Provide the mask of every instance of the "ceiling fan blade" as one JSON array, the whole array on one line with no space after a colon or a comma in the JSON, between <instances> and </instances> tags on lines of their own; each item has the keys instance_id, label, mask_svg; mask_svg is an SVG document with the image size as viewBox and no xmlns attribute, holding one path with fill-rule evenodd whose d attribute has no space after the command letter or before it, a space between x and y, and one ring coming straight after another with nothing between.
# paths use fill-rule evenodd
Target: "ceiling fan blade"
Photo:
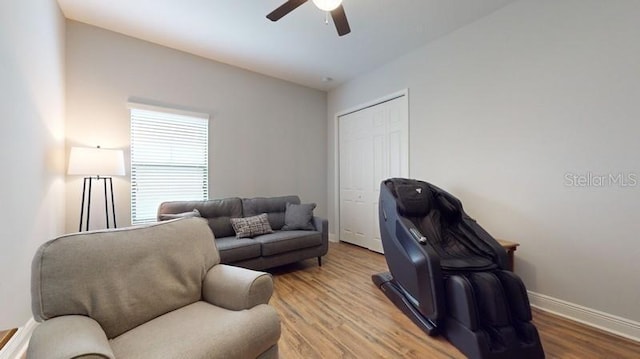
<instances>
[{"instance_id":1,"label":"ceiling fan blade","mask_svg":"<svg viewBox=\"0 0 640 359\"><path fill-rule=\"evenodd\" d=\"M280 19L301 5L309 0L289 0L266 16L272 21L276 21Z\"/></svg>"},{"instance_id":2,"label":"ceiling fan blade","mask_svg":"<svg viewBox=\"0 0 640 359\"><path fill-rule=\"evenodd\" d=\"M341 5L334 9L331 13L332 18L337 30L339 36L343 36L351 32L351 30L347 19L346 14L342 5Z\"/></svg>"}]
</instances>

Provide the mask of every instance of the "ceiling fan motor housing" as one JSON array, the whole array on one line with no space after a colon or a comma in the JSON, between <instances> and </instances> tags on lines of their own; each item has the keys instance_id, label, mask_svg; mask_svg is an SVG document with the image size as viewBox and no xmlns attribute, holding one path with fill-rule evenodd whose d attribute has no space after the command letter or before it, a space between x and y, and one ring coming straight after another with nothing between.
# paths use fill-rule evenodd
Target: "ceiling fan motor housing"
<instances>
[{"instance_id":1,"label":"ceiling fan motor housing","mask_svg":"<svg viewBox=\"0 0 640 359\"><path fill-rule=\"evenodd\" d=\"M341 4L342 0L312 0L315 5L320 9L324 11L331 11L335 9Z\"/></svg>"},{"instance_id":2,"label":"ceiling fan motor housing","mask_svg":"<svg viewBox=\"0 0 640 359\"><path fill-rule=\"evenodd\" d=\"M342 0L312 0L315 5L320 9L331 13L331 17L333 20L339 36L343 36L351 32L351 30L342 4ZM277 21L309 0L287 0L286 2L267 15L267 18L272 21Z\"/></svg>"}]
</instances>

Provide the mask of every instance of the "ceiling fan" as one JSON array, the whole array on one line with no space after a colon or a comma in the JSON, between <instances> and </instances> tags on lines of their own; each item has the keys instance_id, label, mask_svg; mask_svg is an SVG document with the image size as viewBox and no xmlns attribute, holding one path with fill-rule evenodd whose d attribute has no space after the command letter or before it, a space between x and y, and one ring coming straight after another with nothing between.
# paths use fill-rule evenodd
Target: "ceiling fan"
<instances>
[{"instance_id":1,"label":"ceiling fan","mask_svg":"<svg viewBox=\"0 0 640 359\"><path fill-rule=\"evenodd\" d=\"M342 4L342 0L312 0L315 5L320 9L331 13L331 16L338 32L339 36L343 36L351 32L351 30ZM266 17L272 21L277 21L295 9L308 1L309 0L289 0L269 14Z\"/></svg>"}]
</instances>

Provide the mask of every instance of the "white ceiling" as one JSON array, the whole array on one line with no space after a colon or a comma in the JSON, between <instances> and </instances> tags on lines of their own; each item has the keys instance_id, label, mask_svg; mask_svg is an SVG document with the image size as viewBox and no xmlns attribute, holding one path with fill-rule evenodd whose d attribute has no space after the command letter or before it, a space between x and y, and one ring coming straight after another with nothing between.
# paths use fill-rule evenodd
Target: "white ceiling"
<instances>
[{"instance_id":1,"label":"white ceiling","mask_svg":"<svg viewBox=\"0 0 640 359\"><path fill-rule=\"evenodd\" d=\"M169 47L321 90L327 90L384 64L399 56L479 19L514 1L510 0L344 0L343 5L353 32L343 37L339 37L331 20L325 25L325 15L310 0L277 22L266 19L267 14L282 4L286 0L57 0L64 14L68 18ZM323 77L331 77L333 81L323 82Z\"/></svg>"}]
</instances>

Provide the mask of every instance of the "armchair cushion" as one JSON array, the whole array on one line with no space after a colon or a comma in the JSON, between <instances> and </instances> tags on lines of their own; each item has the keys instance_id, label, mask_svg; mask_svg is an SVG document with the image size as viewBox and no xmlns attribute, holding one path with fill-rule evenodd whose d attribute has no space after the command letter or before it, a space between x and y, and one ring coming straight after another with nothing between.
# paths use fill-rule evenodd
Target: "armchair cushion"
<instances>
[{"instance_id":1,"label":"armchair cushion","mask_svg":"<svg viewBox=\"0 0 640 359\"><path fill-rule=\"evenodd\" d=\"M110 346L105 333L96 321L88 317L75 315L70 315L51 319L41 324L33 334L31 339L31 343L28 348L27 357L35 359L43 358L52 359L85 358L96 358L115 359L115 356Z\"/></svg>"},{"instance_id":2,"label":"armchair cushion","mask_svg":"<svg viewBox=\"0 0 640 359\"><path fill-rule=\"evenodd\" d=\"M214 244L213 234L203 218L187 218L174 220L148 226L70 234L43 244L37 252L32 265L32 310L36 320L41 321L63 315L84 315L95 319L106 333L108 338L112 338L156 317L201 299L202 282L207 271L219 261L219 256Z\"/></svg>"},{"instance_id":3,"label":"armchair cushion","mask_svg":"<svg viewBox=\"0 0 640 359\"><path fill-rule=\"evenodd\" d=\"M260 304L267 304L273 292L273 284L271 275L267 273L255 271L243 268L220 264L214 267L208 272L203 285L203 299L212 304L231 310L240 310L249 309Z\"/></svg>"},{"instance_id":4,"label":"armchair cushion","mask_svg":"<svg viewBox=\"0 0 640 359\"><path fill-rule=\"evenodd\" d=\"M203 301L199 301L166 314L133 329L109 341L117 359L133 358L140 359L177 358L200 359L240 359L255 358L272 347L278 340L281 333L279 319L276 310L267 305L259 305L249 310L233 311L211 305Z\"/></svg>"}]
</instances>

